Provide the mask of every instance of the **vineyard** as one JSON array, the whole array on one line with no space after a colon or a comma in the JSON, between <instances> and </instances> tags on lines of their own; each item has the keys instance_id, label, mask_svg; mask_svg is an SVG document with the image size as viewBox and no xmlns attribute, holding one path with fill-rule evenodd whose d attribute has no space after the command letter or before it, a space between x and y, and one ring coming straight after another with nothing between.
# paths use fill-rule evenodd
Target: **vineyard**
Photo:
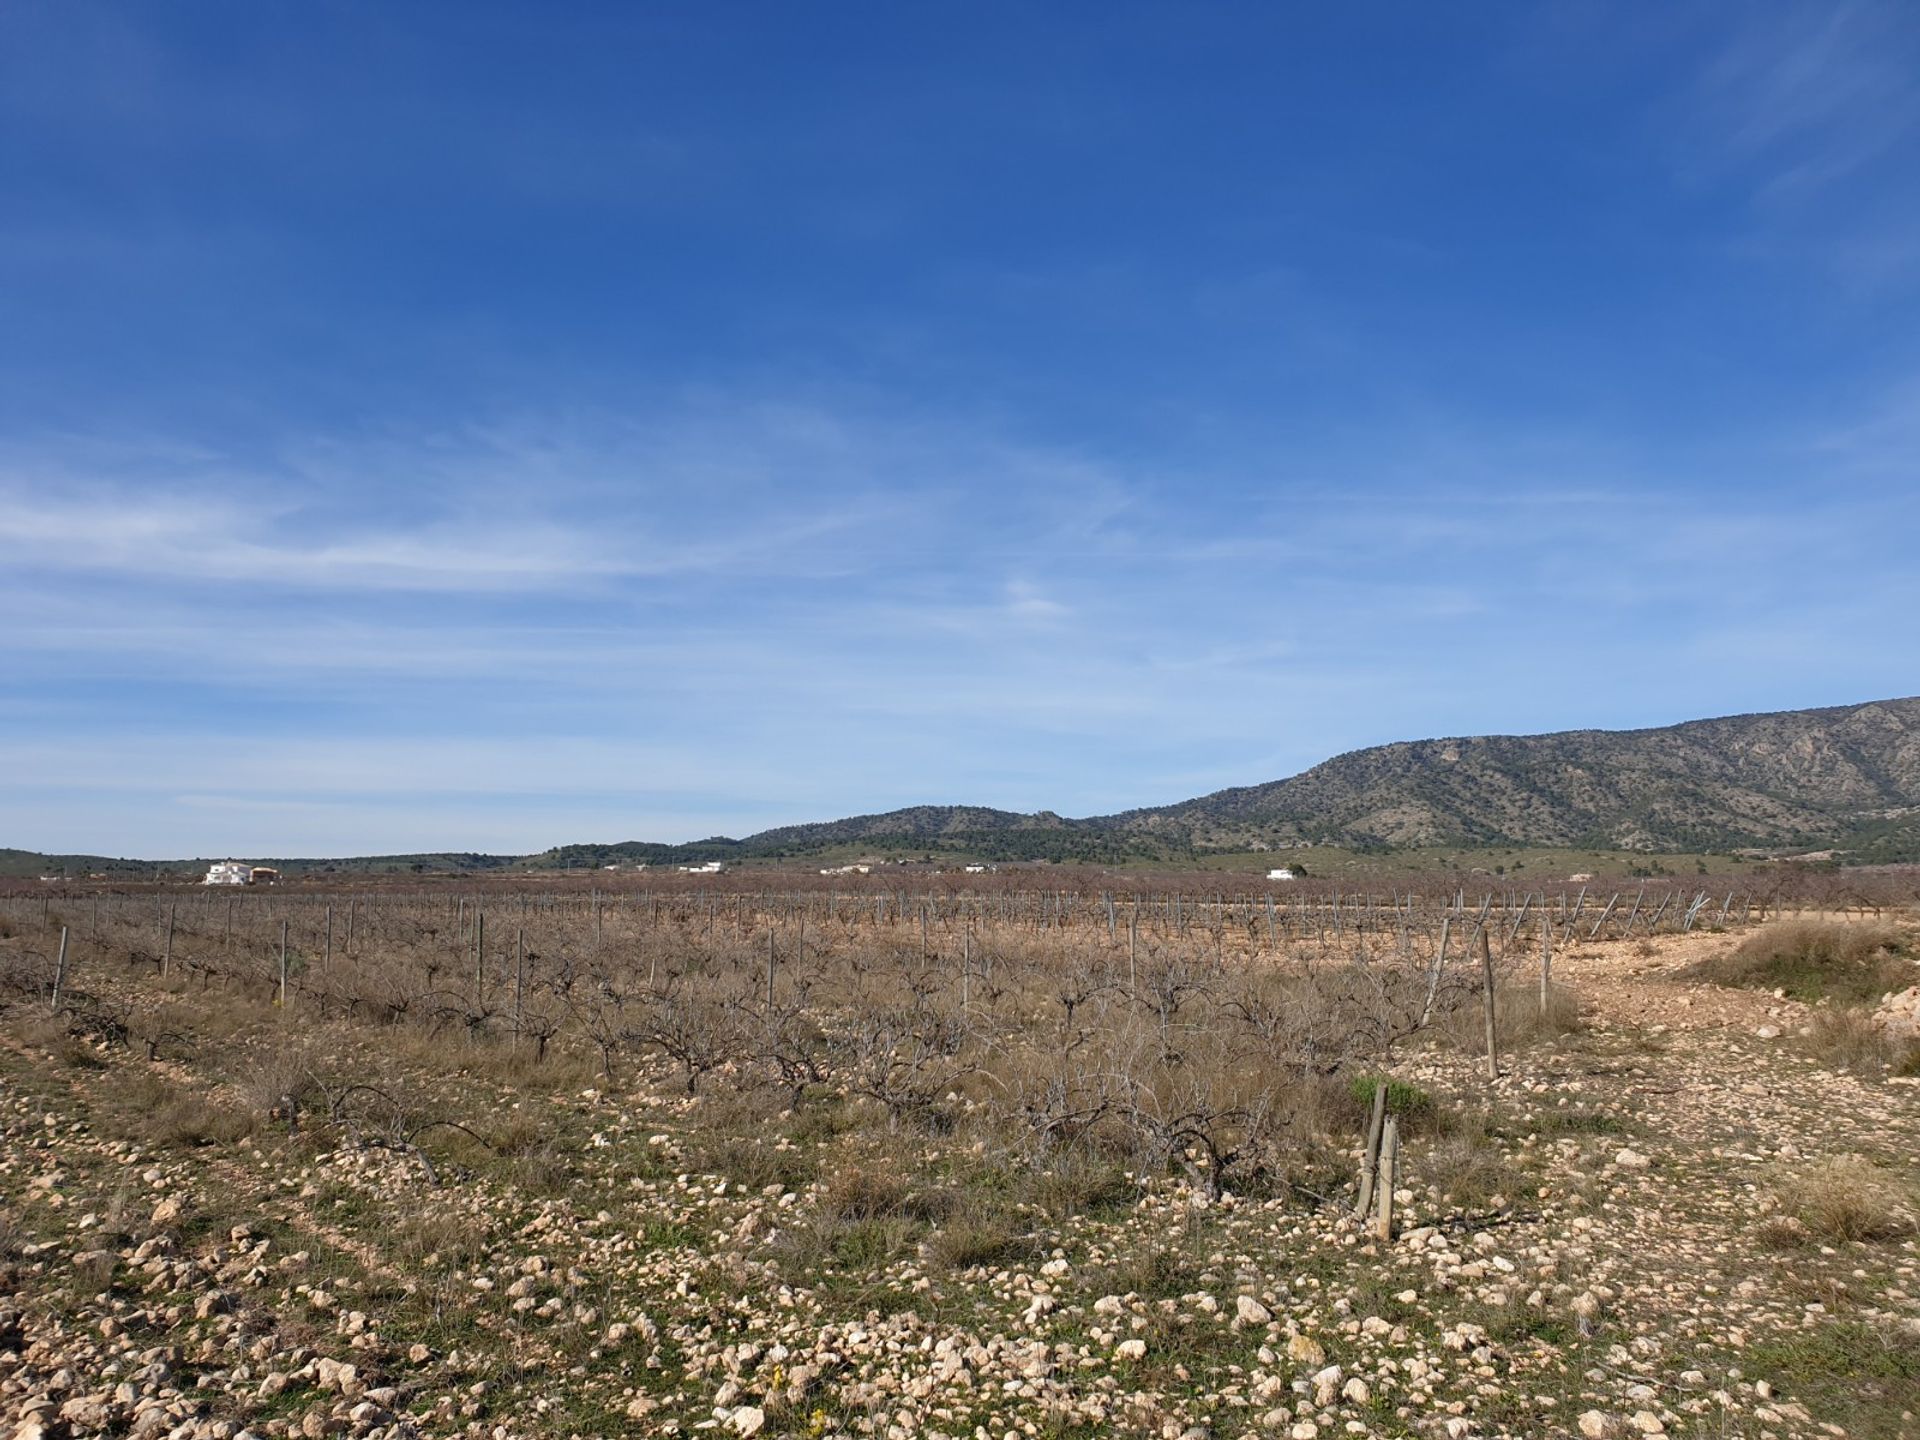
<instances>
[{"instance_id":1,"label":"vineyard","mask_svg":"<svg viewBox=\"0 0 1920 1440\"><path fill-rule=\"evenodd\" d=\"M1678 885L1343 893L1330 886L1022 889L1000 877L912 889L745 876L655 883L77 890L0 896L0 1032L7 1133L0 1260L22 1302L0 1309L17 1354L0 1385L40 1433L454 1435L736 1434L994 1436L1038 1434L1623 1434L1639 1419L1730 1434L1803 1434L1730 1355L1760 1321L1704 1311L1683 1355L1652 1349L1633 1312L1703 1253L1679 1236L1747 1228L1694 1173L1699 1117L1683 1098L1742 1083L1741 1035L1782 1033L1792 1004L1687 977L1800 929L1843 934L1889 986L1908 972L1898 893L1802 896ZM1787 1060L1855 1093L1874 1147L1907 1134L1882 1103L1900 1057ZM1899 1434L1919 1350L1831 1403ZM1854 1243L1913 1258L1906 1177L1868 1166L1886 1199ZM1712 1386L1667 1394L1635 1375L1709 1374ZM1779 1229L1797 1214L1782 1175L1762 1218Z\"/></svg>"}]
</instances>

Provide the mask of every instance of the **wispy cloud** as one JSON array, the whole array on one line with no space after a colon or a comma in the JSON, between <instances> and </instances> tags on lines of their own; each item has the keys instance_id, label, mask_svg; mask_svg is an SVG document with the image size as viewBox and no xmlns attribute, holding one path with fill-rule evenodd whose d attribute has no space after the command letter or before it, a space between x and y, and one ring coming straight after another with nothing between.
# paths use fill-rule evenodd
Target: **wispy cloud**
<instances>
[{"instance_id":1,"label":"wispy cloud","mask_svg":"<svg viewBox=\"0 0 1920 1440\"><path fill-rule=\"evenodd\" d=\"M266 499L256 509L215 495L199 499L112 494L36 496L11 486L0 490L0 544L19 546L22 563L38 570L74 570L194 582L246 582L249 586L426 590L505 590L574 585L601 575L674 573L699 563L681 554L613 554L592 535L545 523L508 527L429 525L409 534L350 532L329 538L307 538L295 511Z\"/></svg>"},{"instance_id":2,"label":"wispy cloud","mask_svg":"<svg viewBox=\"0 0 1920 1440\"><path fill-rule=\"evenodd\" d=\"M1875 163L1910 139L1920 124L1920 88L1914 84L1914 63L1920 56L1920 37L1908 5L1857 2L1838 5L1763 8L1746 12L1738 29L1702 75L1700 97L1705 117L1728 152L1763 167L1760 194L1763 199L1810 201L1816 192Z\"/></svg>"},{"instance_id":3,"label":"wispy cloud","mask_svg":"<svg viewBox=\"0 0 1920 1440\"><path fill-rule=\"evenodd\" d=\"M1920 154L1920 16L1900 0L1853 0L1839 5L1773 6L1710 12L1731 22L1692 85L1660 118L1683 173L1705 188L1729 187L1743 194L1749 222L1744 247L1755 255L1808 255L1842 283L1868 292L1911 279L1920 271L1920 199L1911 183Z\"/></svg>"}]
</instances>

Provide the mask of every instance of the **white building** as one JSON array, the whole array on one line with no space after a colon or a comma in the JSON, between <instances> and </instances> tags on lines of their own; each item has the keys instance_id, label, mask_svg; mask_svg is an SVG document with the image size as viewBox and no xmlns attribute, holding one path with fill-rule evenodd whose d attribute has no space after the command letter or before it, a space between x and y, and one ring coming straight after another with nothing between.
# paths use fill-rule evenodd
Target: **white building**
<instances>
[{"instance_id":1,"label":"white building","mask_svg":"<svg viewBox=\"0 0 1920 1440\"><path fill-rule=\"evenodd\" d=\"M1296 878L1294 870L1289 867L1280 867L1268 870L1266 878L1270 881L1291 881Z\"/></svg>"},{"instance_id":2,"label":"white building","mask_svg":"<svg viewBox=\"0 0 1920 1440\"><path fill-rule=\"evenodd\" d=\"M676 868L682 873L697 874L714 874L721 873L724 868L722 862L716 860L697 865L682 865Z\"/></svg>"},{"instance_id":3,"label":"white building","mask_svg":"<svg viewBox=\"0 0 1920 1440\"><path fill-rule=\"evenodd\" d=\"M247 885L252 883L252 867L241 863L229 860L212 864L202 883L209 886L232 885Z\"/></svg>"}]
</instances>

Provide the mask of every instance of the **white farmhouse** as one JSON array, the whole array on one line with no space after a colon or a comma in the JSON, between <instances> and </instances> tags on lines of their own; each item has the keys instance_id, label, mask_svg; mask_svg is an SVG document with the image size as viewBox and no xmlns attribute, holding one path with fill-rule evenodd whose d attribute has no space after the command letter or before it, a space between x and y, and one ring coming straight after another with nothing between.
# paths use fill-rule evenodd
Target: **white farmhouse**
<instances>
[{"instance_id":1,"label":"white farmhouse","mask_svg":"<svg viewBox=\"0 0 1920 1440\"><path fill-rule=\"evenodd\" d=\"M1289 867L1279 867L1268 870L1266 878L1270 881L1291 881L1296 878L1294 870Z\"/></svg>"},{"instance_id":2,"label":"white farmhouse","mask_svg":"<svg viewBox=\"0 0 1920 1440\"><path fill-rule=\"evenodd\" d=\"M252 867L241 863L229 860L212 864L202 883L208 886L234 885L239 886L252 884Z\"/></svg>"}]
</instances>

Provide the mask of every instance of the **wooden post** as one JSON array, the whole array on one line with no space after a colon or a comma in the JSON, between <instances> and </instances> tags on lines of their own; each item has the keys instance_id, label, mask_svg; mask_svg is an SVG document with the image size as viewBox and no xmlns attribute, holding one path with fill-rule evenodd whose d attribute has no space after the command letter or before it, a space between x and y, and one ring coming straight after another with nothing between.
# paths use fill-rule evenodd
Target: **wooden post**
<instances>
[{"instance_id":1,"label":"wooden post","mask_svg":"<svg viewBox=\"0 0 1920 1440\"><path fill-rule=\"evenodd\" d=\"M1376 1239L1389 1242L1393 1239L1394 1217L1394 1198L1398 1153L1397 1119L1386 1119L1381 1145L1378 1179L1376 1185L1376 1214L1374 1233Z\"/></svg>"},{"instance_id":2,"label":"wooden post","mask_svg":"<svg viewBox=\"0 0 1920 1440\"><path fill-rule=\"evenodd\" d=\"M68 958L68 928L62 925L51 996L51 1008L56 1015L60 1009Z\"/></svg>"},{"instance_id":3,"label":"wooden post","mask_svg":"<svg viewBox=\"0 0 1920 1440\"><path fill-rule=\"evenodd\" d=\"M514 1026L515 1042L517 1047L522 1031L525 969L524 930L516 928L514 1008Z\"/></svg>"},{"instance_id":4,"label":"wooden post","mask_svg":"<svg viewBox=\"0 0 1920 1440\"><path fill-rule=\"evenodd\" d=\"M351 957L353 953L357 913L357 897L350 897L344 948L347 956Z\"/></svg>"},{"instance_id":5,"label":"wooden post","mask_svg":"<svg viewBox=\"0 0 1920 1440\"><path fill-rule=\"evenodd\" d=\"M485 1006L484 971L484 910L476 910L476 933L474 950L475 996L474 1010L476 1015L483 1013Z\"/></svg>"},{"instance_id":6,"label":"wooden post","mask_svg":"<svg viewBox=\"0 0 1920 1440\"><path fill-rule=\"evenodd\" d=\"M1495 992L1495 973L1485 927L1481 928L1479 936L1479 946L1483 977L1484 1009L1487 1055L1487 1074L1490 1081L1499 1078Z\"/></svg>"},{"instance_id":7,"label":"wooden post","mask_svg":"<svg viewBox=\"0 0 1920 1440\"><path fill-rule=\"evenodd\" d=\"M288 951L288 921L283 918L281 930L279 958L278 1003L284 1012L287 1003Z\"/></svg>"},{"instance_id":8,"label":"wooden post","mask_svg":"<svg viewBox=\"0 0 1920 1440\"><path fill-rule=\"evenodd\" d=\"M329 902L325 908L322 976L330 970L333 932L333 906Z\"/></svg>"},{"instance_id":9,"label":"wooden post","mask_svg":"<svg viewBox=\"0 0 1920 1440\"><path fill-rule=\"evenodd\" d=\"M1385 1108L1388 1085L1385 1076L1377 1077L1366 1138L1366 1150L1361 1165L1355 1214L1364 1221L1373 1208L1385 1119Z\"/></svg>"},{"instance_id":10,"label":"wooden post","mask_svg":"<svg viewBox=\"0 0 1920 1440\"><path fill-rule=\"evenodd\" d=\"M1551 927L1543 915L1541 929L1540 995L1540 1013L1543 1020L1548 1016L1550 1008L1551 972L1552 961L1551 942Z\"/></svg>"},{"instance_id":11,"label":"wooden post","mask_svg":"<svg viewBox=\"0 0 1920 1440\"><path fill-rule=\"evenodd\" d=\"M769 1012L773 1008L774 1000L776 965L775 934L773 928L769 926L767 937L766 1002Z\"/></svg>"},{"instance_id":12,"label":"wooden post","mask_svg":"<svg viewBox=\"0 0 1920 1440\"><path fill-rule=\"evenodd\" d=\"M161 974L163 979L167 978L170 971L177 906L177 899L170 904L163 950Z\"/></svg>"}]
</instances>

